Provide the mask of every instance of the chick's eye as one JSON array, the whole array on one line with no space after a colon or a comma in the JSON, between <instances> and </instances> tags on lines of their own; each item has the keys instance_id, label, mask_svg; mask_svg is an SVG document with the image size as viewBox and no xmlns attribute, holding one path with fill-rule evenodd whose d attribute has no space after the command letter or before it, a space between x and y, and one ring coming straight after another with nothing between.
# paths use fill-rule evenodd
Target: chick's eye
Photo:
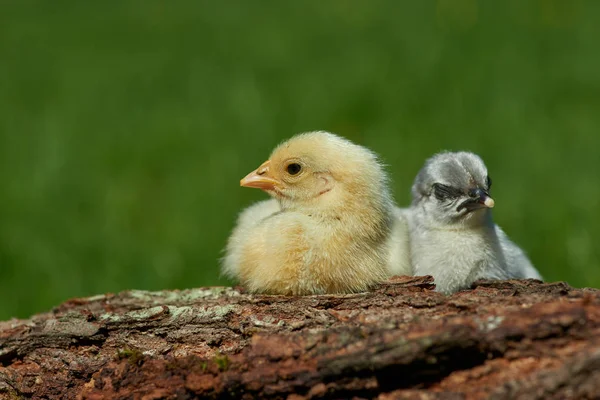
<instances>
[{"instance_id":1,"label":"chick's eye","mask_svg":"<svg viewBox=\"0 0 600 400\"><path fill-rule=\"evenodd\" d=\"M458 189L454 188L450 186L439 183L435 183L433 186L433 193L436 198L441 201L444 201L448 199L454 199L460 197L463 193Z\"/></svg>"},{"instance_id":2,"label":"chick's eye","mask_svg":"<svg viewBox=\"0 0 600 400\"><path fill-rule=\"evenodd\" d=\"M492 181L490 177L488 175L487 177L487 186L488 190L490 189L492 185Z\"/></svg>"},{"instance_id":3,"label":"chick's eye","mask_svg":"<svg viewBox=\"0 0 600 400\"><path fill-rule=\"evenodd\" d=\"M296 175L300 172L302 168L300 164L296 163L290 163L286 168L287 172L291 175Z\"/></svg>"}]
</instances>

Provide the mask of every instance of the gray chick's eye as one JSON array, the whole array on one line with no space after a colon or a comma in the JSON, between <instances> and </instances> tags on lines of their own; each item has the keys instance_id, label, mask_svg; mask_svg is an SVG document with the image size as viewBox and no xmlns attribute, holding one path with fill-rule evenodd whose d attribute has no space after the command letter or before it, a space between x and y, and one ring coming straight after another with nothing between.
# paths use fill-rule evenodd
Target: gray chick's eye
<instances>
[{"instance_id":1,"label":"gray chick's eye","mask_svg":"<svg viewBox=\"0 0 600 400\"><path fill-rule=\"evenodd\" d=\"M449 199L454 199L462 196L463 194L461 190L454 188L450 186L438 183L434 183L432 187L433 187L433 193L436 198L441 201Z\"/></svg>"},{"instance_id":2,"label":"gray chick's eye","mask_svg":"<svg viewBox=\"0 0 600 400\"><path fill-rule=\"evenodd\" d=\"M492 185L492 181L490 176L488 175L486 179L487 181L487 186L488 190L490 189Z\"/></svg>"},{"instance_id":3,"label":"gray chick's eye","mask_svg":"<svg viewBox=\"0 0 600 400\"><path fill-rule=\"evenodd\" d=\"M302 168L300 164L296 163L290 163L286 168L287 172L291 175L296 175L300 172Z\"/></svg>"}]
</instances>

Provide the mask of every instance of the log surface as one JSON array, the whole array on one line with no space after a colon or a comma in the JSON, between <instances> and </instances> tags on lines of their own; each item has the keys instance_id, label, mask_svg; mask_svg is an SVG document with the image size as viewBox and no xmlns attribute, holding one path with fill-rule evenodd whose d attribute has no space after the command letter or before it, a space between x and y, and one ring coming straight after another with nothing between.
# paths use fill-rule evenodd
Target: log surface
<instances>
[{"instance_id":1,"label":"log surface","mask_svg":"<svg viewBox=\"0 0 600 400\"><path fill-rule=\"evenodd\" d=\"M222 287L160 292L131 291L70 300L50 311L25 320L0 321L0 399L114 399L285 398L476 399L482 398L526 399L600 398L600 291L595 289L573 289L563 282L545 284L535 281L477 281L471 289L447 297L434 291L431 277L396 277L368 293L295 297L250 295L233 288Z\"/></svg>"}]
</instances>

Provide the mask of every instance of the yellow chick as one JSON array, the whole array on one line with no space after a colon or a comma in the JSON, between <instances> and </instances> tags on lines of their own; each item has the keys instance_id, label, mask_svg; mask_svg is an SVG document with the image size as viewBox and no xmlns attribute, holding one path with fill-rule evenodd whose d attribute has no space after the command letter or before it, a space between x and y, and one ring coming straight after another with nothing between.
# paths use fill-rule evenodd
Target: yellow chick
<instances>
[{"instance_id":1,"label":"yellow chick","mask_svg":"<svg viewBox=\"0 0 600 400\"><path fill-rule=\"evenodd\" d=\"M223 261L223 274L239 280L250 292L291 295L362 292L391 275L390 262L403 266L394 268L394 272L408 266L408 255L402 246L406 241L405 226L396 227L395 207L388 186L387 175L373 152L331 133L320 131L300 134L279 145L261 166L241 180L241 186L262 189L274 198L253 205L240 214L236 227L229 239ZM393 233L403 236L394 238Z\"/></svg>"}]
</instances>

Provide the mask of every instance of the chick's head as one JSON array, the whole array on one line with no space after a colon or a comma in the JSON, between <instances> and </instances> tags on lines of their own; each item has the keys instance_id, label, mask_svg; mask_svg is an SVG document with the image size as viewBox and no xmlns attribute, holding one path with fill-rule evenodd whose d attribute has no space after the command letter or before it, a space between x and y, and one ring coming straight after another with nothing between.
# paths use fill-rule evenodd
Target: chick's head
<instances>
[{"instance_id":1,"label":"chick's head","mask_svg":"<svg viewBox=\"0 0 600 400\"><path fill-rule=\"evenodd\" d=\"M320 131L299 134L284 142L275 148L268 160L241 180L240 186L260 188L279 200L283 210L290 209L309 211L322 211L346 206L350 203L364 201L366 206L379 196L383 201L391 202L387 187L387 177L375 154L369 150L331 133Z\"/></svg>"},{"instance_id":2,"label":"chick's head","mask_svg":"<svg viewBox=\"0 0 600 400\"><path fill-rule=\"evenodd\" d=\"M443 152L435 155L428 160L418 174L412 188L413 206L418 206L430 219L442 224L477 224L485 220L490 214L490 209L494 207L495 202L490 196L491 181L486 166L480 157L470 152Z\"/></svg>"}]
</instances>

